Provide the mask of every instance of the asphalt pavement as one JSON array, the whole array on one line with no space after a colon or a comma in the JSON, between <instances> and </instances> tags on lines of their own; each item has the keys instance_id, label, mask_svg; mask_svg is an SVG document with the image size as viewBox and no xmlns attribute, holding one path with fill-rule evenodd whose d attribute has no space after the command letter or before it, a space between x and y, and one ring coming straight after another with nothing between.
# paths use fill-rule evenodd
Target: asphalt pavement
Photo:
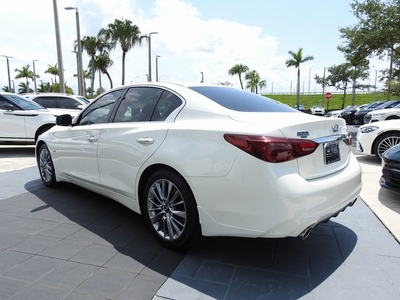
<instances>
[{"instance_id":1,"label":"asphalt pavement","mask_svg":"<svg viewBox=\"0 0 400 300\"><path fill-rule=\"evenodd\" d=\"M57 189L47 189L42 184L35 164L33 147L0 148L0 299L136 299L140 300L237 299L371 299L400 300L400 202L398 194L380 188L378 182L381 170L380 164L373 157L357 156L363 171L363 188L356 204L327 223L317 226L306 240L298 238L270 239L253 239L218 237L212 238L200 237L190 250L182 252L170 251L160 246L149 233L142 218L124 207L106 198L72 185L66 184Z\"/></svg>"}]
</instances>

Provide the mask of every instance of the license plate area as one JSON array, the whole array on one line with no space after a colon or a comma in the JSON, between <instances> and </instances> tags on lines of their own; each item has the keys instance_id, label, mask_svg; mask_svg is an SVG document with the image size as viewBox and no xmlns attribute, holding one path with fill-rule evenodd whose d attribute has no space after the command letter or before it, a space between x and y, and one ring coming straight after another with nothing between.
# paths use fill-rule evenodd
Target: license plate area
<instances>
[{"instance_id":1,"label":"license plate area","mask_svg":"<svg viewBox=\"0 0 400 300\"><path fill-rule=\"evenodd\" d=\"M331 164L340 161L340 153L339 142L332 142L324 144L324 152L325 164Z\"/></svg>"}]
</instances>

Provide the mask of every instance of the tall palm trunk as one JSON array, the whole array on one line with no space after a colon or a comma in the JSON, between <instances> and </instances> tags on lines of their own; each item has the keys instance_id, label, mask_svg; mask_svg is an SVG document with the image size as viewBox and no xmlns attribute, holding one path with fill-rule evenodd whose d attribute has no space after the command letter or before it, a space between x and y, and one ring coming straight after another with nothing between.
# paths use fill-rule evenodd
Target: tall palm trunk
<instances>
[{"instance_id":1,"label":"tall palm trunk","mask_svg":"<svg viewBox=\"0 0 400 300\"><path fill-rule=\"evenodd\" d=\"M122 60L122 85L126 84L125 83L125 63L126 51L123 51Z\"/></svg>"},{"instance_id":2,"label":"tall palm trunk","mask_svg":"<svg viewBox=\"0 0 400 300\"><path fill-rule=\"evenodd\" d=\"M296 103L297 107L299 105L300 91L300 66L298 66L297 77L297 86L296 90L297 88L296 95Z\"/></svg>"}]
</instances>

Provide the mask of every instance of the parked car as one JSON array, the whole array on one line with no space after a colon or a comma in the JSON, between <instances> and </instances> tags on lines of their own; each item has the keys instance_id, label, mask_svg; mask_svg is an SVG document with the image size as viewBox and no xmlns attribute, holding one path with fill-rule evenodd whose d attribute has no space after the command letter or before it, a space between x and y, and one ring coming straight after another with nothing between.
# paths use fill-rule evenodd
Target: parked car
<instances>
[{"instance_id":1,"label":"parked car","mask_svg":"<svg viewBox=\"0 0 400 300\"><path fill-rule=\"evenodd\" d=\"M322 118L305 114L268 98L232 87L201 84L181 84L153 82L123 86L104 93L88 105L74 120L68 115L58 116L56 126L40 136L36 146L38 168L43 183L50 187L60 182L69 182L91 190L116 200L144 217L152 233L164 245L171 248L187 247L199 230L205 236L233 236L258 238L298 236L305 238L316 225L330 218L354 203L361 188L361 169L351 150L351 136L343 120Z\"/></svg>"},{"instance_id":2,"label":"parked car","mask_svg":"<svg viewBox=\"0 0 400 300\"><path fill-rule=\"evenodd\" d=\"M365 124L382 121L389 120L400 119L400 104L397 104L397 105L391 108L375 110L368 113L366 115L364 118L364 122Z\"/></svg>"},{"instance_id":3,"label":"parked car","mask_svg":"<svg viewBox=\"0 0 400 300\"><path fill-rule=\"evenodd\" d=\"M325 115L328 117L332 117L336 118L339 117L340 113L344 110L335 110L331 111L327 111L329 112Z\"/></svg>"},{"instance_id":4,"label":"parked car","mask_svg":"<svg viewBox=\"0 0 400 300\"><path fill-rule=\"evenodd\" d=\"M400 144L392 147L385 151L382 155L382 175L380 179L380 186L400 193Z\"/></svg>"},{"instance_id":5,"label":"parked car","mask_svg":"<svg viewBox=\"0 0 400 300\"><path fill-rule=\"evenodd\" d=\"M301 111L302 112L306 112L306 110L305 106L300 104L301 105L296 105L293 107L297 110Z\"/></svg>"},{"instance_id":6,"label":"parked car","mask_svg":"<svg viewBox=\"0 0 400 300\"><path fill-rule=\"evenodd\" d=\"M391 147L400 143L400 120L392 120L388 121L375 122L371 124L366 124L359 127L357 132L356 151L361 154L370 155L374 155L380 160L382 155L385 151Z\"/></svg>"},{"instance_id":7,"label":"parked car","mask_svg":"<svg viewBox=\"0 0 400 300\"><path fill-rule=\"evenodd\" d=\"M365 117L367 113L376 110L378 110L390 108L400 103L400 100L392 100L388 101L382 101L376 105L360 109L354 115L354 123L358 125L361 125L369 123L369 120L364 120Z\"/></svg>"},{"instance_id":8,"label":"parked car","mask_svg":"<svg viewBox=\"0 0 400 300\"><path fill-rule=\"evenodd\" d=\"M39 135L55 125L56 116L60 114L58 111L51 111L34 102L13 93L0 92L0 144L19 144L23 145L34 144ZM76 112L68 110L68 112L73 115ZM66 114L66 109L61 112Z\"/></svg>"},{"instance_id":9,"label":"parked car","mask_svg":"<svg viewBox=\"0 0 400 300\"><path fill-rule=\"evenodd\" d=\"M325 114L325 110L323 106L319 105L315 105L311 107L310 111L312 115L319 115L324 116Z\"/></svg>"},{"instance_id":10,"label":"parked car","mask_svg":"<svg viewBox=\"0 0 400 300\"><path fill-rule=\"evenodd\" d=\"M346 124L354 125L354 114L359 110L372 104L361 104L363 105L355 106L351 106L346 108L339 114L339 118L341 118L345 120Z\"/></svg>"},{"instance_id":11,"label":"parked car","mask_svg":"<svg viewBox=\"0 0 400 300\"><path fill-rule=\"evenodd\" d=\"M69 109L77 109L81 110L91 102L83 96L60 93L39 93L37 94L24 94L23 96L33 101L38 103L44 107L48 108Z\"/></svg>"}]
</instances>

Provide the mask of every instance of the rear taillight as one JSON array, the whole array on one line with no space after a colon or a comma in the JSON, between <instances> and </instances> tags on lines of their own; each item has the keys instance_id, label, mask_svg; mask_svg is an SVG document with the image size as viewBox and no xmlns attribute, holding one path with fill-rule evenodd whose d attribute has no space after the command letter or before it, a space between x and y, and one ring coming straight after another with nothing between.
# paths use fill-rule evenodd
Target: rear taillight
<instances>
[{"instance_id":1,"label":"rear taillight","mask_svg":"<svg viewBox=\"0 0 400 300\"><path fill-rule=\"evenodd\" d=\"M225 134L224 136L225 140L242 150L264 161L275 163L288 161L293 159L313 153L318 146L318 143L310 140L298 139L292 139L273 137L230 134Z\"/></svg>"}]
</instances>

